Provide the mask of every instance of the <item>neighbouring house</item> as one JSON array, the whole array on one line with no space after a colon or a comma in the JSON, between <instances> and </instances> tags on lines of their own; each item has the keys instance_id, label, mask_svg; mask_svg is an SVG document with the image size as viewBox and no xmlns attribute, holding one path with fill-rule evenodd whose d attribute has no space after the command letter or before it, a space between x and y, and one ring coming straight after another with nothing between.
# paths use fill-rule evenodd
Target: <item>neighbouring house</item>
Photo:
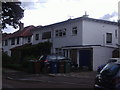
<instances>
[{"instance_id":1,"label":"neighbouring house","mask_svg":"<svg viewBox=\"0 0 120 90\"><path fill-rule=\"evenodd\" d=\"M24 28L19 28L21 29L11 34L6 34L5 32L2 36L2 46L4 47L2 47L4 52L8 54L10 57L11 55L11 49L21 46L27 44L32 43L32 34L31 29L32 29L36 26L30 25L32 26L28 26Z\"/></svg>"},{"instance_id":2,"label":"neighbouring house","mask_svg":"<svg viewBox=\"0 0 120 90\"><path fill-rule=\"evenodd\" d=\"M35 26L29 26L20 31L18 31L12 34L10 34L3 38L3 49L10 55L11 55L10 50L12 48L28 43L29 39L32 44L32 45L47 41L50 41L52 44L51 53L54 53L61 54L65 56L70 57L74 63L78 65L78 67L82 68L86 67L94 71L96 70L99 65L106 63L107 60L112 57L112 51L119 47L117 46L118 42L118 23L116 22L90 18L85 16L82 17L81 17L73 19L69 19L65 21L52 24L51 25L41 26L33 27ZM30 35L24 35L25 31L26 33L28 29L29 31L30 29L31 33ZM17 44L18 36L20 40L18 46ZM27 38L31 37L30 38L30 39Z\"/></svg>"},{"instance_id":3,"label":"neighbouring house","mask_svg":"<svg viewBox=\"0 0 120 90\"><path fill-rule=\"evenodd\" d=\"M56 53L64 55L71 58L74 63L79 65L77 66L82 68L85 67L91 68L89 69L94 70L96 70L99 65L106 63L107 60L112 57L112 51L117 48L118 40L118 23L116 22L109 21L97 19L95 19L83 16L83 17L73 19L69 19L65 21L49 25L45 26L39 26L33 29L33 40L32 44L36 44L40 42L48 41L52 42L53 45L51 49L51 53Z\"/></svg>"}]
</instances>

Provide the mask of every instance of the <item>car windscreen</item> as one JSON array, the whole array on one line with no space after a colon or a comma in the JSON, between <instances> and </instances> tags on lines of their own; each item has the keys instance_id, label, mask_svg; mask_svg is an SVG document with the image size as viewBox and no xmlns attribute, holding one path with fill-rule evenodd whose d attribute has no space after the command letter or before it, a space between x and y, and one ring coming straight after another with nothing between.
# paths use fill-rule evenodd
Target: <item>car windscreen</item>
<instances>
[{"instance_id":1,"label":"car windscreen","mask_svg":"<svg viewBox=\"0 0 120 90\"><path fill-rule=\"evenodd\" d=\"M66 57L62 56L57 56L57 59L60 60L70 60Z\"/></svg>"},{"instance_id":2,"label":"car windscreen","mask_svg":"<svg viewBox=\"0 0 120 90\"><path fill-rule=\"evenodd\" d=\"M109 76L113 76L117 73L120 68L120 65L114 63L110 63L108 64L101 70L100 74L103 75Z\"/></svg>"},{"instance_id":3,"label":"car windscreen","mask_svg":"<svg viewBox=\"0 0 120 90\"><path fill-rule=\"evenodd\" d=\"M57 55L48 55L47 58L47 60L51 61L55 61L66 60L70 60L66 57Z\"/></svg>"},{"instance_id":4,"label":"car windscreen","mask_svg":"<svg viewBox=\"0 0 120 90\"><path fill-rule=\"evenodd\" d=\"M57 59L56 55L48 55L46 59L50 61L55 61Z\"/></svg>"}]
</instances>

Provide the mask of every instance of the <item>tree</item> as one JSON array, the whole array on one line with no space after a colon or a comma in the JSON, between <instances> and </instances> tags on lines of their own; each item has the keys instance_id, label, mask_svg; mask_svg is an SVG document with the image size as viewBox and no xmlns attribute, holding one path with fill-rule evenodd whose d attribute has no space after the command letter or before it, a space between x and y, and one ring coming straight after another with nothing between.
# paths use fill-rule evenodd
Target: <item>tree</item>
<instances>
[{"instance_id":1,"label":"tree","mask_svg":"<svg viewBox=\"0 0 120 90\"><path fill-rule=\"evenodd\" d=\"M7 24L14 27L15 29L19 27L19 25L21 22L19 21L23 18L24 14L24 11L20 5L21 5L21 2L2 2L2 11L1 15L2 13L1 17L2 23L2 27L3 29L8 27L6 27Z\"/></svg>"}]
</instances>

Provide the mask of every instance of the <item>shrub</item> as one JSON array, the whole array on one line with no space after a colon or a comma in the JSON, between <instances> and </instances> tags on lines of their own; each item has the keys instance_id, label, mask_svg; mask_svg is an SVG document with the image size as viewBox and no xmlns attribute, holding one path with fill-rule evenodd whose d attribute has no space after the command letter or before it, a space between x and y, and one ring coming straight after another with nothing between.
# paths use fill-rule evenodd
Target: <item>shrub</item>
<instances>
[{"instance_id":1,"label":"shrub","mask_svg":"<svg viewBox=\"0 0 120 90\"><path fill-rule=\"evenodd\" d=\"M23 69L21 65L19 64L7 64L6 67L7 68L18 70L22 70Z\"/></svg>"},{"instance_id":2,"label":"shrub","mask_svg":"<svg viewBox=\"0 0 120 90\"><path fill-rule=\"evenodd\" d=\"M9 56L4 52L2 52L2 65L3 67L7 65L8 64L12 64L13 62L10 56Z\"/></svg>"}]
</instances>

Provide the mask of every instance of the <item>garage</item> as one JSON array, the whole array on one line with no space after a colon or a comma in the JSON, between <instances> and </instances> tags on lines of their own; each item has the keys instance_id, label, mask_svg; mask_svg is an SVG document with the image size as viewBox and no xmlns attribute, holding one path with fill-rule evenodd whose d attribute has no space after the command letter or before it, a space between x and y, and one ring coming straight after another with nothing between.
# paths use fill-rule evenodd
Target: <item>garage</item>
<instances>
[{"instance_id":1,"label":"garage","mask_svg":"<svg viewBox=\"0 0 120 90\"><path fill-rule=\"evenodd\" d=\"M80 50L79 51L79 67L82 68L86 68L91 70L92 68L92 60L93 54L92 53L92 49L82 49Z\"/></svg>"}]
</instances>

